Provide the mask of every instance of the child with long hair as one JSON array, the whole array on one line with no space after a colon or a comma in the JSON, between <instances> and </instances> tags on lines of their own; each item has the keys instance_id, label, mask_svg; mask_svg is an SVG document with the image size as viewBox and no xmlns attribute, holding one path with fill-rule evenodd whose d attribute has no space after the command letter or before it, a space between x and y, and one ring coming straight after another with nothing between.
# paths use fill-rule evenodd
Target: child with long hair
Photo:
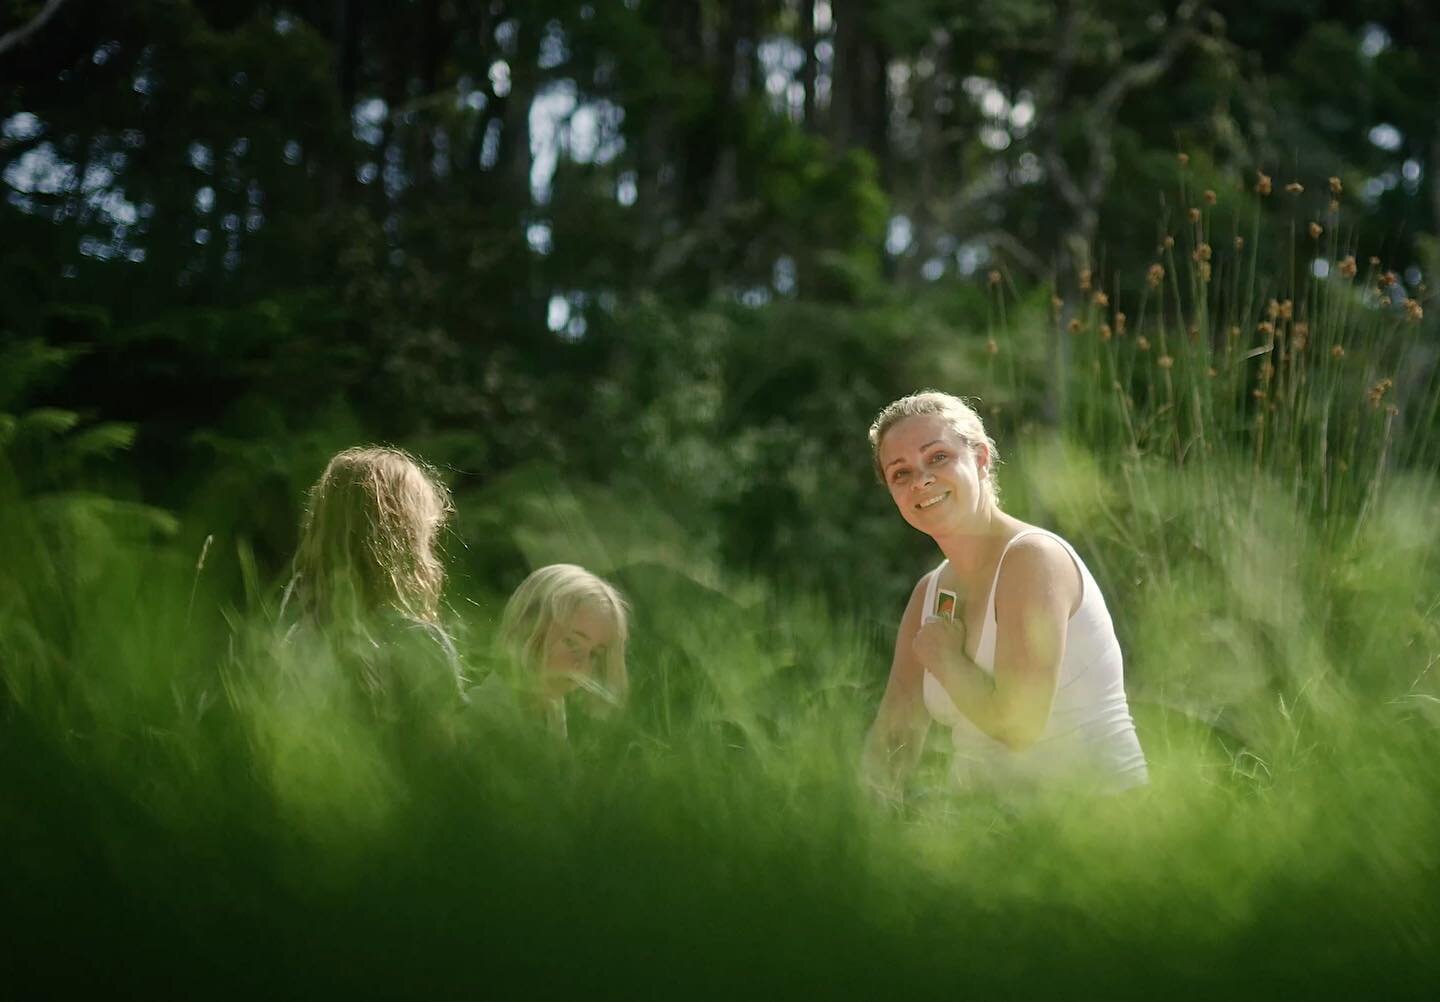
<instances>
[{"instance_id":1,"label":"child with long hair","mask_svg":"<svg viewBox=\"0 0 1440 1002\"><path fill-rule=\"evenodd\" d=\"M446 572L436 552L437 539L453 509L449 493L432 470L402 449L373 445L345 449L333 457L309 492L291 581L282 604L282 614L294 610L287 639L302 631L322 635L382 716L393 716L401 707L436 699L458 699L460 668L455 646L440 624L440 601Z\"/></svg>"},{"instance_id":2,"label":"child with long hair","mask_svg":"<svg viewBox=\"0 0 1440 1002\"><path fill-rule=\"evenodd\" d=\"M553 732L562 737L567 733L566 696L578 691L602 714L625 703L629 686L626 664L626 647L629 630L629 609L625 600L613 585L574 564L555 564L538 569L528 576L511 596L503 612L498 639L504 674L527 708L542 715ZM498 684L496 675L482 689ZM494 698L482 692L480 699Z\"/></svg>"}]
</instances>

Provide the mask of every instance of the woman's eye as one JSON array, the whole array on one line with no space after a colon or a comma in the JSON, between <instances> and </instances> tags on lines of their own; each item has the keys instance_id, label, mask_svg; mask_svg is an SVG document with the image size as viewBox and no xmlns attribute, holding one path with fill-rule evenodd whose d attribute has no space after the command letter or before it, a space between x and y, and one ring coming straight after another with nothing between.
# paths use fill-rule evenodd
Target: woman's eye
<instances>
[{"instance_id":1,"label":"woman's eye","mask_svg":"<svg viewBox=\"0 0 1440 1002\"><path fill-rule=\"evenodd\" d=\"M893 475L892 482L896 483L900 483L909 478L909 470L901 470L903 471L898 471Z\"/></svg>"},{"instance_id":2,"label":"woman's eye","mask_svg":"<svg viewBox=\"0 0 1440 1002\"><path fill-rule=\"evenodd\" d=\"M930 460L933 463L942 463L948 460L950 454L943 452L938 452L931 455Z\"/></svg>"}]
</instances>

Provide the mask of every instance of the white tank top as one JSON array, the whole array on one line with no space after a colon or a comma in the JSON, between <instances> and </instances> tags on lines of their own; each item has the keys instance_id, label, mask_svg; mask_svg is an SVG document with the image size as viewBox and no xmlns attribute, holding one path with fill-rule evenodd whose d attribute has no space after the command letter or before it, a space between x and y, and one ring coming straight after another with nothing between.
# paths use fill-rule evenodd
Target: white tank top
<instances>
[{"instance_id":1,"label":"white tank top","mask_svg":"<svg viewBox=\"0 0 1440 1002\"><path fill-rule=\"evenodd\" d=\"M1122 655L1104 599L1089 571L1069 543L1044 529L1026 528L1011 539L1002 552L990 590L975 656L976 666L993 675L996 637L995 590L1006 552L1021 537L1039 532L1059 542L1069 553L1081 575L1082 594L1079 606L1067 622L1064 651L1050 715L1039 740L1018 752L986 735L959 711L937 678L927 670L923 678L923 701L933 719L950 728L954 750L952 774L964 786L990 786L1009 791L1058 786L1115 792L1147 783L1146 764L1129 710L1124 688ZM933 617L939 577L947 560L930 573L925 596L925 616Z\"/></svg>"}]
</instances>

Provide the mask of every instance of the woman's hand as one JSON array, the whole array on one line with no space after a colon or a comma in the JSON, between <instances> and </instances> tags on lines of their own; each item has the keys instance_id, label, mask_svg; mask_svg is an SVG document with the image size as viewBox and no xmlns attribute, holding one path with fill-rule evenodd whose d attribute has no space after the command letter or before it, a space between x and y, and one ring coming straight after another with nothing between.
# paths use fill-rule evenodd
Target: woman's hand
<instances>
[{"instance_id":1,"label":"woman's hand","mask_svg":"<svg viewBox=\"0 0 1440 1002\"><path fill-rule=\"evenodd\" d=\"M967 632L963 622L930 616L926 619L912 641L912 650L920 662L928 668L964 660L966 656L965 648Z\"/></svg>"}]
</instances>

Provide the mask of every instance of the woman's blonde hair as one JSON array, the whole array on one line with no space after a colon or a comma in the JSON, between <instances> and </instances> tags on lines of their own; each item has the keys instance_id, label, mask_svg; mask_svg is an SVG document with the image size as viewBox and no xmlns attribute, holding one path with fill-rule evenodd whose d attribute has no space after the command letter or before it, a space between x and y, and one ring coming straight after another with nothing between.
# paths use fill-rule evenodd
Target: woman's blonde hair
<instances>
[{"instance_id":1,"label":"woman's blonde hair","mask_svg":"<svg viewBox=\"0 0 1440 1002\"><path fill-rule=\"evenodd\" d=\"M880 456L880 448L884 436L895 424L907 418L919 416L936 416L945 420L953 432L970 448L983 443L988 449L988 475L985 482L992 501L998 503L999 491L996 474L999 457L994 441L986 431L983 422L974 408L962 398L938 390L923 390L895 400L882 409L870 426L869 434L874 470L881 483L885 482Z\"/></svg>"},{"instance_id":2,"label":"woman's blonde hair","mask_svg":"<svg viewBox=\"0 0 1440 1002\"><path fill-rule=\"evenodd\" d=\"M437 538L453 509L449 493L431 469L402 449L373 445L346 449L333 457L309 492L295 563L296 587L302 611L323 622L341 615L363 615L388 608L421 622L437 623L445 570L435 551Z\"/></svg>"},{"instance_id":3,"label":"woman's blonde hair","mask_svg":"<svg viewBox=\"0 0 1440 1002\"><path fill-rule=\"evenodd\" d=\"M629 628L629 606L618 590L609 583L575 564L554 564L537 569L526 578L508 600L501 617L499 640L503 652L512 666L528 673L538 672L545 654L546 641L554 624L569 620L583 602L593 602L608 613L615 628L615 641L606 648L602 671L604 684L615 699L623 699L628 688L625 659Z\"/></svg>"}]
</instances>

